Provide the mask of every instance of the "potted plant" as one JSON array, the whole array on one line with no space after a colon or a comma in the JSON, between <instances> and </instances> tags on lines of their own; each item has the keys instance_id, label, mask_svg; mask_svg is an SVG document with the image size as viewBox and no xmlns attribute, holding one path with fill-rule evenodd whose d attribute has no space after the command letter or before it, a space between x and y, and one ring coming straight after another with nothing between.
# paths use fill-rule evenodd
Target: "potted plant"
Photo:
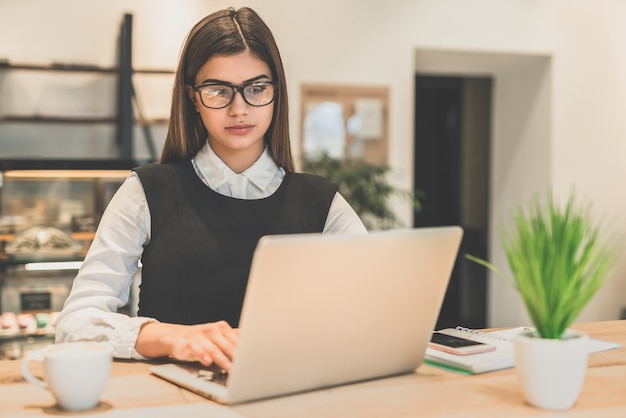
<instances>
[{"instance_id":1,"label":"potted plant","mask_svg":"<svg viewBox=\"0 0 626 418\"><path fill-rule=\"evenodd\" d=\"M617 251L602 234L600 228L593 222L589 207L578 205L572 192L563 209L556 203L552 193L548 193L547 202L543 203L538 199L533 200L526 210L519 208L513 210L514 226L502 235L502 241L512 278L491 263L467 254L468 258L490 269L510 282L519 293L535 329L521 334L515 340L516 369L524 397L528 403L544 409L561 410L570 408L577 401L583 383L587 365L586 335L570 330L570 326L590 300L611 275Z\"/></svg>"},{"instance_id":2,"label":"potted plant","mask_svg":"<svg viewBox=\"0 0 626 418\"><path fill-rule=\"evenodd\" d=\"M302 171L322 176L339 185L339 190L361 218L368 229L387 229L403 225L389 205L389 198L395 194L410 201L414 210L419 211L421 207L420 200L421 192L417 190L413 191L403 190L393 186L388 180L390 166L374 164L362 159L345 158L340 160L325 154L313 158L304 156L302 160Z\"/></svg>"}]
</instances>

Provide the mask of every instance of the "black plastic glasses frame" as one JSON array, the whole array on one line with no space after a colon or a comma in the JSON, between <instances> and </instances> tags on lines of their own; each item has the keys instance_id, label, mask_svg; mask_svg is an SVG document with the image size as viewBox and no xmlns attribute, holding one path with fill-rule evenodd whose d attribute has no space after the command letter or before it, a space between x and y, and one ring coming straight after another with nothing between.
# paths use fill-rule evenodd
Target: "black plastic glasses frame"
<instances>
[{"instance_id":1,"label":"black plastic glasses frame","mask_svg":"<svg viewBox=\"0 0 626 418\"><path fill-rule=\"evenodd\" d=\"M266 106L272 103L275 99L278 82L274 81L254 81L237 86L231 84L210 82L193 86L193 90L199 93L202 104L206 107L212 109L221 109L229 106L233 101L238 91L246 103L251 106L258 107ZM202 87L209 87L212 86L221 86L231 88L233 93L228 103L218 107L207 106L204 102L202 91ZM244 94L246 87L255 85L258 86L263 86L270 85L274 87L272 98L269 102L262 104L252 104Z\"/></svg>"}]
</instances>

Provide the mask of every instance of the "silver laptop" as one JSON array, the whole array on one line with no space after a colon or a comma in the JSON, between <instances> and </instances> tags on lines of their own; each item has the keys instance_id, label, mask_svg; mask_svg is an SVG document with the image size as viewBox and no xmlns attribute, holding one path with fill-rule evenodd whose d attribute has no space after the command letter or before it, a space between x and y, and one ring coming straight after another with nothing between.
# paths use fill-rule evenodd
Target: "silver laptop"
<instances>
[{"instance_id":1,"label":"silver laptop","mask_svg":"<svg viewBox=\"0 0 626 418\"><path fill-rule=\"evenodd\" d=\"M231 370L227 377L218 371L204 368L197 363L174 362L150 367L151 373L223 404L233 404L412 372L422 363L426 347L434 329L462 238L462 229L456 226L370 232L366 235L306 234L267 236L260 240L254 254L240 322L240 335Z\"/></svg>"}]
</instances>

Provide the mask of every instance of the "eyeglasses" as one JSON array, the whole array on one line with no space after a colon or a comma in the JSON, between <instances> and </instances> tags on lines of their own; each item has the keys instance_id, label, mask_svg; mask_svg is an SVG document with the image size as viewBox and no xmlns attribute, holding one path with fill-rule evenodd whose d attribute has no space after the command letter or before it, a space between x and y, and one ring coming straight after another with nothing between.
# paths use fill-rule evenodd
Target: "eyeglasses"
<instances>
[{"instance_id":1,"label":"eyeglasses","mask_svg":"<svg viewBox=\"0 0 626 418\"><path fill-rule=\"evenodd\" d=\"M208 108L215 109L220 109L229 106L233 101L236 93L240 92L245 102L250 105L258 107L268 105L273 102L278 83L274 81L256 81L237 86L227 84L209 83L197 85L192 88L200 94L200 98L203 105Z\"/></svg>"}]
</instances>

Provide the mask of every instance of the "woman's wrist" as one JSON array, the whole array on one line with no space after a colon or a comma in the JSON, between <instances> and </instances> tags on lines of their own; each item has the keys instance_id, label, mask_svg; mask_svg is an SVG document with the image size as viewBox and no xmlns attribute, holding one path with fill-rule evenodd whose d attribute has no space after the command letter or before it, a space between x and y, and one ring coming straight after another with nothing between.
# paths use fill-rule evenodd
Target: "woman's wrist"
<instances>
[{"instance_id":1,"label":"woman's wrist","mask_svg":"<svg viewBox=\"0 0 626 418\"><path fill-rule=\"evenodd\" d=\"M153 358L169 356L172 351L172 335L174 330L182 325L171 324L156 322L150 322L142 325L138 335L135 347L138 353L147 358Z\"/></svg>"}]
</instances>

